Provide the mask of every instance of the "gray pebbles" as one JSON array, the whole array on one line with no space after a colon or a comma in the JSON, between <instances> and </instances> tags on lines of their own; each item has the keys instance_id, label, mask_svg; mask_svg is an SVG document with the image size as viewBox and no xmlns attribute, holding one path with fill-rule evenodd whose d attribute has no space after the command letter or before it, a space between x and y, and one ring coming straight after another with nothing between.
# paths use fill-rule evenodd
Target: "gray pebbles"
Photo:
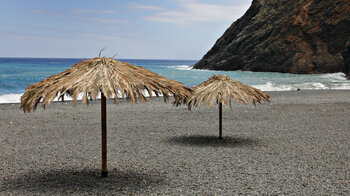
<instances>
[{"instance_id":1,"label":"gray pebbles","mask_svg":"<svg viewBox=\"0 0 350 196\"><path fill-rule=\"evenodd\" d=\"M173 195L325 195L350 195L350 90L302 91L289 92L270 92L271 103L254 106L234 105L233 109L223 108L223 140L218 140L218 110L216 106L212 108L194 108L189 112L185 106L175 107L159 98L133 106L123 99L117 106L110 100L107 106L107 125L109 178L100 178L101 155L100 101L94 101L88 108L80 102L74 109L69 102L54 102L45 111L40 107L34 112L25 115L19 108L19 104L0 104L0 195Z\"/></svg>"}]
</instances>

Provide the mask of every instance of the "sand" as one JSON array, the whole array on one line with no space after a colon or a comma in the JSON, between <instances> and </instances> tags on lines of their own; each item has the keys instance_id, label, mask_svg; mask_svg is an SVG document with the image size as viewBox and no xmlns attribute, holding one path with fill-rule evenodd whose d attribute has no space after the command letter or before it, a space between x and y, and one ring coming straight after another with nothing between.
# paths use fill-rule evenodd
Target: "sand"
<instances>
[{"instance_id":1,"label":"sand","mask_svg":"<svg viewBox=\"0 0 350 196\"><path fill-rule=\"evenodd\" d=\"M107 104L108 144L108 158L109 178L100 178L101 156L101 143L100 106L99 101L95 101L88 107L79 103L74 109L69 101L52 103L45 111L41 108L34 112L25 115L19 108L19 104L0 104L0 195L60 195L64 194L79 195L131 195L150 195L154 194L167 195L218 195L251 194L262 195L275 194L316 195L324 194L337 195L350 195L350 90L324 90L319 91L270 92L271 103L254 106L235 105L232 110L226 107L223 111L223 130L224 140L218 140L218 110L216 106L210 109L196 108L189 112L185 106L177 107L163 103L161 98L152 100L147 103L132 106L124 99L117 106L111 101Z\"/></svg>"}]
</instances>

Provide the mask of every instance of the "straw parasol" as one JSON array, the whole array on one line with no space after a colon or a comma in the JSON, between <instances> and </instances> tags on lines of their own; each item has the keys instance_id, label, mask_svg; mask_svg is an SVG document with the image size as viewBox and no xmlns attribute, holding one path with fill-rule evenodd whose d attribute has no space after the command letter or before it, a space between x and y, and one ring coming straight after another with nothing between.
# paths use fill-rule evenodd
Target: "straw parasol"
<instances>
[{"instance_id":1,"label":"straw parasol","mask_svg":"<svg viewBox=\"0 0 350 196\"><path fill-rule=\"evenodd\" d=\"M107 149L106 134L107 130L106 121L106 99L113 97L116 104L118 103L118 97L126 98L130 99L130 104L135 104L139 101L146 102L147 93L153 99L153 92L157 96L162 95L166 103L169 100L170 96L174 96L173 105L178 105L185 102L190 93L190 89L184 86L180 83L166 78L148 70L142 67L132 65L126 62L119 61L112 58L102 57L99 57L88 60L84 60L76 64L71 68L61 73L52 76L37 83L31 85L26 88L26 92L21 96L21 108L25 112L30 112L36 109L37 105L41 102L44 108L50 104L56 97L61 98L65 95L72 96L73 106L76 105L78 97L82 95L82 102L89 105L89 97L96 100L101 93L102 149L102 176L106 177L108 172L107 169Z\"/></svg>"},{"instance_id":2,"label":"straw parasol","mask_svg":"<svg viewBox=\"0 0 350 196\"><path fill-rule=\"evenodd\" d=\"M231 104L233 99L238 103L249 104L251 101L256 107L256 103L262 103L263 101L270 102L269 95L263 92L258 89L248 86L237 81L232 80L230 77L222 75L214 75L206 81L192 88L192 94L187 103L190 110L192 106L196 107L202 104L203 108L207 105L211 108L214 102L218 103L219 111L219 138L222 139L222 103L225 107L229 104L232 110L232 106Z\"/></svg>"}]
</instances>

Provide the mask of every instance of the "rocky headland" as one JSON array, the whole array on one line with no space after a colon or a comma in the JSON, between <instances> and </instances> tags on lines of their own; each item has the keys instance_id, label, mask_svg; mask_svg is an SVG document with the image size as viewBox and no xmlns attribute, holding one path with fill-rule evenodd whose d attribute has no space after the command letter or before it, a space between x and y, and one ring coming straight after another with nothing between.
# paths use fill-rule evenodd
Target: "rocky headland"
<instances>
[{"instance_id":1,"label":"rocky headland","mask_svg":"<svg viewBox=\"0 0 350 196\"><path fill-rule=\"evenodd\" d=\"M350 76L350 0L298 0L294 1L286 0L253 0L252 5L242 17L233 23L199 62L194 65L194 69L227 70L261 71L306 74L343 72Z\"/></svg>"}]
</instances>

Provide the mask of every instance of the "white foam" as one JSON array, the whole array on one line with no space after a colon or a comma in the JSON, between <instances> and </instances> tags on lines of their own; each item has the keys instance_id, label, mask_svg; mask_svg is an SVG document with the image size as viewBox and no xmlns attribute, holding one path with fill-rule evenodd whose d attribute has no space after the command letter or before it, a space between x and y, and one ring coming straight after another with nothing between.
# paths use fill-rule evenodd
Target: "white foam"
<instances>
[{"instance_id":1,"label":"white foam","mask_svg":"<svg viewBox=\"0 0 350 196\"><path fill-rule=\"evenodd\" d=\"M0 104L3 103L19 103L21 102L20 99L23 94L2 94L4 95L0 95ZM72 99L72 97L65 95L64 98L65 101L71 101ZM149 93L146 91L144 91L145 98L146 97L150 97ZM77 100L81 100L83 96L83 94L79 94ZM122 96L119 90L118 91L118 98L122 98ZM57 97L52 101L60 101L62 100L58 100L58 97ZM153 91L151 96L156 97L156 95ZM97 97L97 99L99 99L101 98L101 94L100 93ZM114 99L114 96L113 96L109 98L112 99ZM163 96L160 92L159 96Z\"/></svg>"},{"instance_id":2,"label":"white foam","mask_svg":"<svg viewBox=\"0 0 350 196\"><path fill-rule=\"evenodd\" d=\"M342 84L337 84L333 85L332 89L344 90L349 89L350 89L350 83L340 83Z\"/></svg>"},{"instance_id":3,"label":"white foam","mask_svg":"<svg viewBox=\"0 0 350 196\"><path fill-rule=\"evenodd\" d=\"M318 82L316 83L306 83L304 84L308 86L305 86L310 89L328 89L330 88L325 85L325 84ZM311 86L313 87L308 87Z\"/></svg>"},{"instance_id":4,"label":"white foam","mask_svg":"<svg viewBox=\"0 0 350 196\"><path fill-rule=\"evenodd\" d=\"M259 89L263 91L287 91L294 90L292 86L282 85L275 85L270 82L265 83L267 84L257 85L251 85L255 88Z\"/></svg>"},{"instance_id":5,"label":"white foam","mask_svg":"<svg viewBox=\"0 0 350 196\"><path fill-rule=\"evenodd\" d=\"M20 99L23 94L2 94L4 95L0 95L0 103L20 103L21 101ZM72 100L72 98L68 96L64 96L64 100ZM78 98L78 100L81 100L82 96L83 95L79 95ZM58 101L58 100L57 96L54 100L54 101Z\"/></svg>"},{"instance_id":6,"label":"white foam","mask_svg":"<svg viewBox=\"0 0 350 196\"><path fill-rule=\"evenodd\" d=\"M173 66L165 66L163 67L174 69L186 71L191 71L204 72L208 72L208 71L212 72L216 72L216 70L202 69L194 69L193 66L187 65L177 65Z\"/></svg>"},{"instance_id":7,"label":"white foam","mask_svg":"<svg viewBox=\"0 0 350 196\"><path fill-rule=\"evenodd\" d=\"M192 68L192 66L186 65L178 65L174 66L166 66L168 67L179 70L191 70Z\"/></svg>"},{"instance_id":8,"label":"white foam","mask_svg":"<svg viewBox=\"0 0 350 196\"><path fill-rule=\"evenodd\" d=\"M273 84L272 82L268 82L265 84L257 85L253 85L254 88L257 88L263 91L288 91L300 89L301 90L321 90L332 89L345 90L350 89L350 83L346 83L334 84L327 85L323 83L319 82L311 83L304 83L288 85L283 85Z\"/></svg>"},{"instance_id":9,"label":"white foam","mask_svg":"<svg viewBox=\"0 0 350 196\"><path fill-rule=\"evenodd\" d=\"M324 73L321 77L329 80L333 82L340 82L340 81L342 82L347 81L346 76L346 74L341 72L337 73L325 74Z\"/></svg>"},{"instance_id":10,"label":"white foam","mask_svg":"<svg viewBox=\"0 0 350 196\"><path fill-rule=\"evenodd\" d=\"M265 84L253 85L252 86L259 89L263 91L290 91L299 89L302 90L314 90L329 89L346 90L350 89L350 81L345 79L344 78L344 74L340 73L335 73L337 74L325 74L320 77L327 77L328 79L333 78L338 81L328 84L327 84L320 82L313 82L294 84L276 84L271 81L266 82ZM20 97L24 94L2 94L4 95L0 95L0 103L20 103ZM68 100L66 101L72 100L72 97L66 96L64 96L64 100ZM146 97L150 97L147 91L145 91L144 94ZM82 99L82 94L81 93L78 97L78 101ZM118 98L122 98L121 95L120 91L118 91ZM156 96L154 92L152 92L152 96ZM96 98L100 100L100 95ZM58 101L57 97L56 99L55 97L54 101ZM111 97L112 99L115 97Z\"/></svg>"},{"instance_id":11,"label":"white foam","mask_svg":"<svg viewBox=\"0 0 350 196\"><path fill-rule=\"evenodd\" d=\"M4 95L0 95L0 103L20 103L20 99L22 95L23 94L2 94Z\"/></svg>"}]
</instances>

